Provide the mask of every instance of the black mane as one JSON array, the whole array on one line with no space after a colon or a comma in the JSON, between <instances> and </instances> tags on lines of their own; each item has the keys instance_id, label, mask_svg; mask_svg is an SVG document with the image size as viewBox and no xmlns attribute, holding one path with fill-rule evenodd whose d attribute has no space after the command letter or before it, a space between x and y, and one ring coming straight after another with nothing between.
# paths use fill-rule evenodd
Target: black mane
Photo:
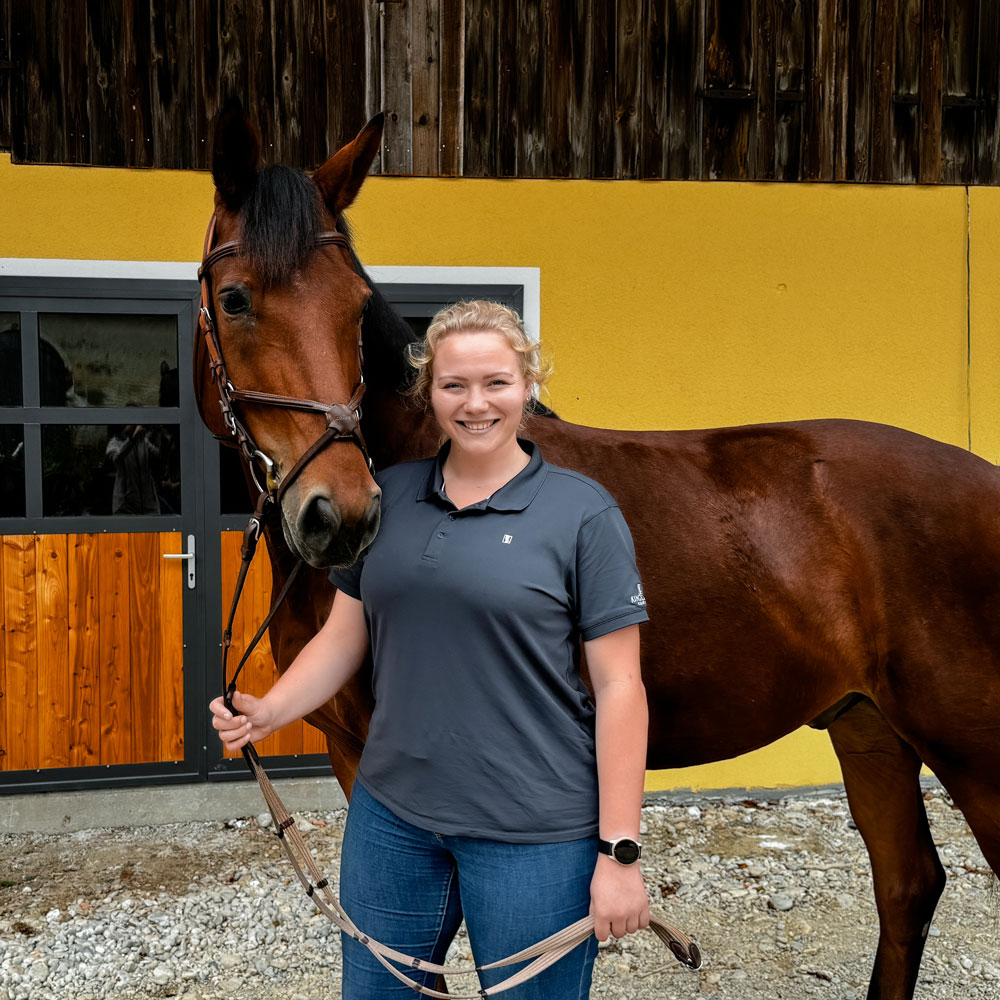
<instances>
[{"instance_id":1,"label":"black mane","mask_svg":"<svg viewBox=\"0 0 1000 1000\"><path fill-rule=\"evenodd\" d=\"M281 284L288 281L314 250L316 238L321 231L320 195L315 185L304 172L281 165L263 167L257 174L256 183L240 209L241 239L244 250L266 286Z\"/></svg>"}]
</instances>

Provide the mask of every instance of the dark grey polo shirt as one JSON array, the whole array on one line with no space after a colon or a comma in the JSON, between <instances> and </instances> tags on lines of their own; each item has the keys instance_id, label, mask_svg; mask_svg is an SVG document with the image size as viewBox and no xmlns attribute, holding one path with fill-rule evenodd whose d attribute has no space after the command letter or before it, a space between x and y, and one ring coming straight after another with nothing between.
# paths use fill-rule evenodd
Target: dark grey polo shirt
<instances>
[{"instance_id":1,"label":"dark grey polo shirt","mask_svg":"<svg viewBox=\"0 0 1000 1000\"><path fill-rule=\"evenodd\" d=\"M525 469L486 500L458 511L444 492L441 468L448 446L434 459L401 464L379 473L384 517L376 539L356 566L329 575L336 587L363 601L373 654L375 709L358 776L368 792L406 821L433 832L517 842L558 842L597 833L598 813L593 701L579 676L579 643L647 619L630 533L617 505L605 489L580 474L545 463L534 443L520 442L531 458Z\"/></svg>"}]
</instances>

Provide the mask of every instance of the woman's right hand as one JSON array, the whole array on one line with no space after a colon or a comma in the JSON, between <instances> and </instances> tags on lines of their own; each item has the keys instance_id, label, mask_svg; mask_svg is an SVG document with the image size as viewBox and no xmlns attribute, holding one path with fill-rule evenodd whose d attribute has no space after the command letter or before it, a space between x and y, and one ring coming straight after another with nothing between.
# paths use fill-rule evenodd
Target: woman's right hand
<instances>
[{"instance_id":1,"label":"woman's right hand","mask_svg":"<svg viewBox=\"0 0 1000 1000\"><path fill-rule=\"evenodd\" d=\"M249 742L260 742L275 730L270 709L265 699L235 691L232 699L233 707L239 714L235 716L227 709L221 696L213 700L209 706L213 716L212 723L227 750L236 751Z\"/></svg>"}]
</instances>

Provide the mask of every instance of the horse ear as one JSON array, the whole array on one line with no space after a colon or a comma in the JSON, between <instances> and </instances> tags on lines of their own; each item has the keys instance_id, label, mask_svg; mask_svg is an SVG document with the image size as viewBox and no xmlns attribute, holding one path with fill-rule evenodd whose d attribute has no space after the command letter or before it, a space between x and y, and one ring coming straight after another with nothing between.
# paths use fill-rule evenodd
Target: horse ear
<instances>
[{"instance_id":1,"label":"horse ear","mask_svg":"<svg viewBox=\"0 0 1000 1000\"><path fill-rule=\"evenodd\" d=\"M342 148L313 173L312 178L319 188L332 214L336 217L354 201L380 148L385 113L379 113L367 123L354 140Z\"/></svg>"},{"instance_id":2,"label":"horse ear","mask_svg":"<svg viewBox=\"0 0 1000 1000\"><path fill-rule=\"evenodd\" d=\"M212 172L217 191L228 209L237 211L255 185L260 151L260 140L257 131L247 116L239 99L231 98L220 113L215 130Z\"/></svg>"}]
</instances>

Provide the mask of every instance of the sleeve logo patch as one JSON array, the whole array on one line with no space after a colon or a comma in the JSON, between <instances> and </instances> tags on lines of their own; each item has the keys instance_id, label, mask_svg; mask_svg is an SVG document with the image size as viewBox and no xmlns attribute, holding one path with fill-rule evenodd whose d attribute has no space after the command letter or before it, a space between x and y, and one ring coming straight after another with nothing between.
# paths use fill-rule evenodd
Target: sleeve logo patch
<instances>
[{"instance_id":1,"label":"sleeve logo patch","mask_svg":"<svg viewBox=\"0 0 1000 1000\"><path fill-rule=\"evenodd\" d=\"M513 536L510 534L504 534L502 538L502 544L511 544L513 540Z\"/></svg>"},{"instance_id":2,"label":"sleeve logo patch","mask_svg":"<svg viewBox=\"0 0 1000 1000\"><path fill-rule=\"evenodd\" d=\"M630 604L641 607L646 607L646 599L643 593L642 583L637 584L636 593L630 597Z\"/></svg>"}]
</instances>

